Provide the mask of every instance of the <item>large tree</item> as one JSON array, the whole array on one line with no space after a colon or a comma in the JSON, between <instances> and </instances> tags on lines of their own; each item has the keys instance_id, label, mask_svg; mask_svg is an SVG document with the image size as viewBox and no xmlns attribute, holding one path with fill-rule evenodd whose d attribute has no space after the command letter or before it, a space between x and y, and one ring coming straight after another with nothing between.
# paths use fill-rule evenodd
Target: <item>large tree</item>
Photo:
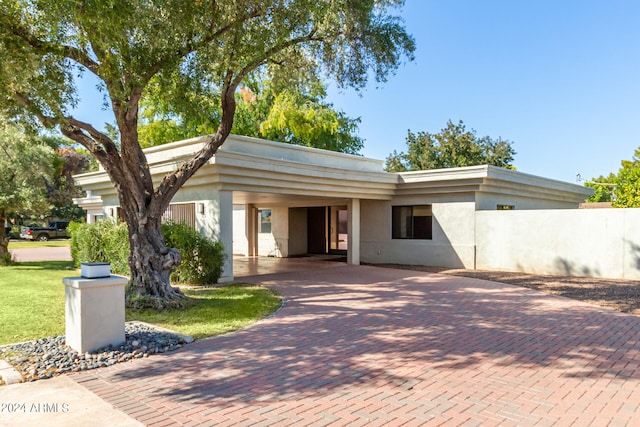
<instances>
[{"instance_id":1,"label":"large tree","mask_svg":"<svg viewBox=\"0 0 640 427\"><path fill-rule=\"evenodd\" d=\"M4 230L7 215L19 213L38 213L48 208L48 201L46 197L47 182L51 176L54 159L54 151L37 136L29 135L18 127L0 120L0 225L2 229L0 233L0 264L6 264L11 259L8 251L9 239Z\"/></svg>"},{"instance_id":2,"label":"large tree","mask_svg":"<svg viewBox=\"0 0 640 427\"><path fill-rule=\"evenodd\" d=\"M166 247L161 234L161 216L180 187L213 156L231 132L236 110L236 92L241 85L257 72L265 73L275 82L294 82L307 75L330 75L342 86L362 88L371 74L380 82L401 63L403 58L413 59L414 43L393 11L403 0L229 0L225 1L175 0L4 0L0 4L0 108L14 116L36 119L46 127L59 127L64 135L85 147L97 158L115 185L129 234L131 279L126 297L151 306L181 305L182 295L170 286L169 276L181 260L177 250ZM207 96L214 87L220 106L220 124L199 152L154 186L148 163L139 143L138 126L140 100L153 78L162 87L171 87L177 82ZM118 142L95 127L72 116L69 111L78 99L73 82L76 75L83 72L95 75L101 83L107 104L114 112L119 138ZM177 103L190 101L177 97Z\"/></svg>"},{"instance_id":3,"label":"large tree","mask_svg":"<svg viewBox=\"0 0 640 427\"><path fill-rule=\"evenodd\" d=\"M437 133L419 132L415 134L409 131L406 141L408 151L399 153L395 151L386 158L386 167L388 171L396 172L470 166L487 164L512 169L513 158L515 154L510 141L500 139L493 139L488 136L478 137L474 130L467 130L462 120L455 125L450 119L444 129Z\"/></svg>"},{"instance_id":4,"label":"large tree","mask_svg":"<svg viewBox=\"0 0 640 427\"><path fill-rule=\"evenodd\" d=\"M256 81L247 81L236 93L236 111L232 133L352 154L356 154L362 149L363 141L357 134L359 120L350 118L327 102L325 86L318 80L304 81L297 85L278 86L264 76L258 75ZM141 102L141 118L139 128L141 146L150 146L215 132L220 123L221 113L217 95L211 87L208 96L194 93L177 81L173 87L162 87L152 82ZM175 103L176 97L187 98L192 102ZM173 91L172 96L166 96L169 91Z\"/></svg>"}]
</instances>

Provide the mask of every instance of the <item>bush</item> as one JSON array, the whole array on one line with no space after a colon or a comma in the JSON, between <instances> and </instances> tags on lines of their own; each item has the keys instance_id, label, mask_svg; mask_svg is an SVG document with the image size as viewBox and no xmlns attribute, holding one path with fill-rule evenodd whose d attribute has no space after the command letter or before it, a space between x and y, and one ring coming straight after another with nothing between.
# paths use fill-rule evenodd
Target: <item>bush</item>
<instances>
[{"instance_id":1,"label":"bush","mask_svg":"<svg viewBox=\"0 0 640 427\"><path fill-rule=\"evenodd\" d=\"M167 246L178 248L182 258L182 264L172 273L171 280L178 283L199 284L211 284L216 283L222 272L222 268L226 258L223 245L205 238L186 224L167 223L162 226L163 235ZM74 223L69 224L69 232L72 238L71 251L74 262L77 268L83 262L111 262L111 271L115 274L130 276L128 262L129 252L128 231L125 223L116 223L107 219L94 224Z\"/></svg>"},{"instance_id":2,"label":"bush","mask_svg":"<svg viewBox=\"0 0 640 427\"><path fill-rule=\"evenodd\" d=\"M128 276L130 275L128 263L129 252L128 231L125 223L118 223L108 220L103 220L93 224L81 223L70 223L68 230L72 238L71 245L71 252L74 263L78 268L82 262L109 262L111 265L111 273Z\"/></svg>"},{"instance_id":3,"label":"bush","mask_svg":"<svg viewBox=\"0 0 640 427\"><path fill-rule=\"evenodd\" d=\"M186 224L167 223L162 225L162 230L167 246L178 248L182 258L182 263L172 274L171 279L178 283L201 284L212 284L217 282L222 272L222 268L226 258L223 245L218 241L212 241L203 237L195 230Z\"/></svg>"}]
</instances>

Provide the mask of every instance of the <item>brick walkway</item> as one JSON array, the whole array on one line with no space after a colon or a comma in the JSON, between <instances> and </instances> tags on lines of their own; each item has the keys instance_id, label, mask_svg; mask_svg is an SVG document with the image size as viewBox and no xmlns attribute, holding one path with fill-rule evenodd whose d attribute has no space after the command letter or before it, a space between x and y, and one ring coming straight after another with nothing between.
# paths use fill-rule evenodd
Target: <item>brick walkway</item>
<instances>
[{"instance_id":1,"label":"brick walkway","mask_svg":"<svg viewBox=\"0 0 640 427\"><path fill-rule=\"evenodd\" d=\"M196 342L177 352L74 375L70 377L127 414L148 425L484 425L597 425L638 425L640 421L640 318L508 285L463 278L397 270L339 265L335 267L255 277L252 281L260 282L280 292L287 299L286 306L275 316L240 332Z\"/></svg>"}]
</instances>

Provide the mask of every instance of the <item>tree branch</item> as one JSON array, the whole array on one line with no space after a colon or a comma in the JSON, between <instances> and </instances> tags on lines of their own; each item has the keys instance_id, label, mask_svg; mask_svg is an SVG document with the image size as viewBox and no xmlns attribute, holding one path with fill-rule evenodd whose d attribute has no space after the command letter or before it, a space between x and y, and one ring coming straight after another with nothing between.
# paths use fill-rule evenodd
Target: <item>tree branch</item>
<instances>
[{"instance_id":1,"label":"tree branch","mask_svg":"<svg viewBox=\"0 0 640 427\"><path fill-rule=\"evenodd\" d=\"M23 40L33 48L41 52L62 54L65 57L71 59L84 66L95 74L97 74L97 69L99 64L92 60L85 52L78 48L66 45L56 45L39 39L22 26L12 26L9 31L17 37Z\"/></svg>"},{"instance_id":2,"label":"tree branch","mask_svg":"<svg viewBox=\"0 0 640 427\"><path fill-rule=\"evenodd\" d=\"M288 40L267 50L262 57L245 66L235 77L232 69L227 71L222 89L222 117L219 129L191 159L183 164L174 172L165 176L155 191L154 198L162 204L165 199L169 201L182 185L202 166L215 154L231 132L236 107L235 96L235 90L245 77L251 72L268 61L272 55L273 56L291 46L306 42L324 40L315 37L316 29L312 29L306 36L294 38ZM157 206L163 209L164 206Z\"/></svg>"},{"instance_id":3,"label":"tree branch","mask_svg":"<svg viewBox=\"0 0 640 427\"><path fill-rule=\"evenodd\" d=\"M82 145L100 160L104 160L111 156L118 156L117 148L115 144L112 140L89 124L76 119L70 116L62 119L45 115L30 99L21 93L15 92L12 97L18 102L29 109L45 127L60 126L62 133L66 136Z\"/></svg>"},{"instance_id":4,"label":"tree branch","mask_svg":"<svg viewBox=\"0 0 640 427\"><path fill-rule=\"evenodd\" d=\"M178 49L160 60L150 68L149 73L147 73L146 80L148 80L166 66L166 64L172 60L182 58L210 43L219 37L236 27L252 19L262 16L263 12L256 8L241 16L237 19L216 30L212 18L207 36L197 42L191 37L186 41L183 47ZM211 1L211 5L212 13L217 8L216 1Z\"/></svg>"},{"instance_id":5,"label":"tree branch","mask_svg":"<svg viewBox=\"0 0 640 427\"><path fill-rule=\"evenodd\" d=\"M12 96L17 102L25 107L33 113L43 126L47 127L51 127L59 123L58 119L46 115L26 96L20 92L13 92Z\"/></svg>"},{"instance_id":6,"label":"tree branch","mask_svg":"<svg viewBox=\"0 0 640 427\"><path fill-rule=\"evenodd\" d=\"M287 40L278 45L272 47L265 52L260 58L256 58L253 62L244 67L236 76L232 82L233 85L238 86L247 75L259 67L265 64L269 61L275 62L271 58L282 51L292 46L308 42L321 42L325 39L321 37L314 37L318 30L313 27L307 35Z\"/></svg>"}]
</instances>

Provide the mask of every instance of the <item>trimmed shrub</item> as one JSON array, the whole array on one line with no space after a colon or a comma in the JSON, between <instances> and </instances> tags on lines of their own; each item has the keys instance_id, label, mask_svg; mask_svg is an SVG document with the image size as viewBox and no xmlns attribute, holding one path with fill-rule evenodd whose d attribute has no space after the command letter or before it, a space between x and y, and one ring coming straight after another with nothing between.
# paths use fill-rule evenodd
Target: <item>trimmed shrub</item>
<instances>
[{"instance_id":1,"label":"trimmed shrub","mask_svg":"<svg viewBox=\"0 0 640 427\"><path fill-rule=\"evenodd\" d=\"M81 262L110 262L112 273L126 276L130 275L128 263L129 252L128 231L125 223L119 223L109 220L103 220L93 224L81 223L71 223L68 229L72 238L71 245L71 252L74 263L79 269Z\"/></svg>"},{"instance_id":2,"label":"trimmed shrub","mask_svg":"<svg viewBox=\"0 0 640 427\"><path fill-rule=\"evenodd\" d=\"M196 231L184 223L168 223L161 226L166 246L178 248L182 258L182 263L171 275L172 282L190 284L214 284L219 279L226 256L223 245L219 242L212 241L203 237ZM128 261L130 251L129 247L127 227L125 223L105 220L93 224L73 223L69 224L69 232L72 238L71 247L72 257L77 268L83 262L111 262L111 271L115 274L130 276Z\"/></svg>"},{"instance_id":3,"label":"trimmed shrub","mask_svg":"<svg viewBox=\"0 0 640 427\"><path fill-rule=\"evenodd\" d=\"M172 274L172 280L178 283L199 284L213 284L217 282L222 272L223 265L226 259L223 245L218 241L212 241L203 237L195 230L186 224L182 223L178 224L170 222L162 225L162 230L165 242L170 247L174 247L178 249L182 258L182 263Z\"/></svg>"}]
</instances>

